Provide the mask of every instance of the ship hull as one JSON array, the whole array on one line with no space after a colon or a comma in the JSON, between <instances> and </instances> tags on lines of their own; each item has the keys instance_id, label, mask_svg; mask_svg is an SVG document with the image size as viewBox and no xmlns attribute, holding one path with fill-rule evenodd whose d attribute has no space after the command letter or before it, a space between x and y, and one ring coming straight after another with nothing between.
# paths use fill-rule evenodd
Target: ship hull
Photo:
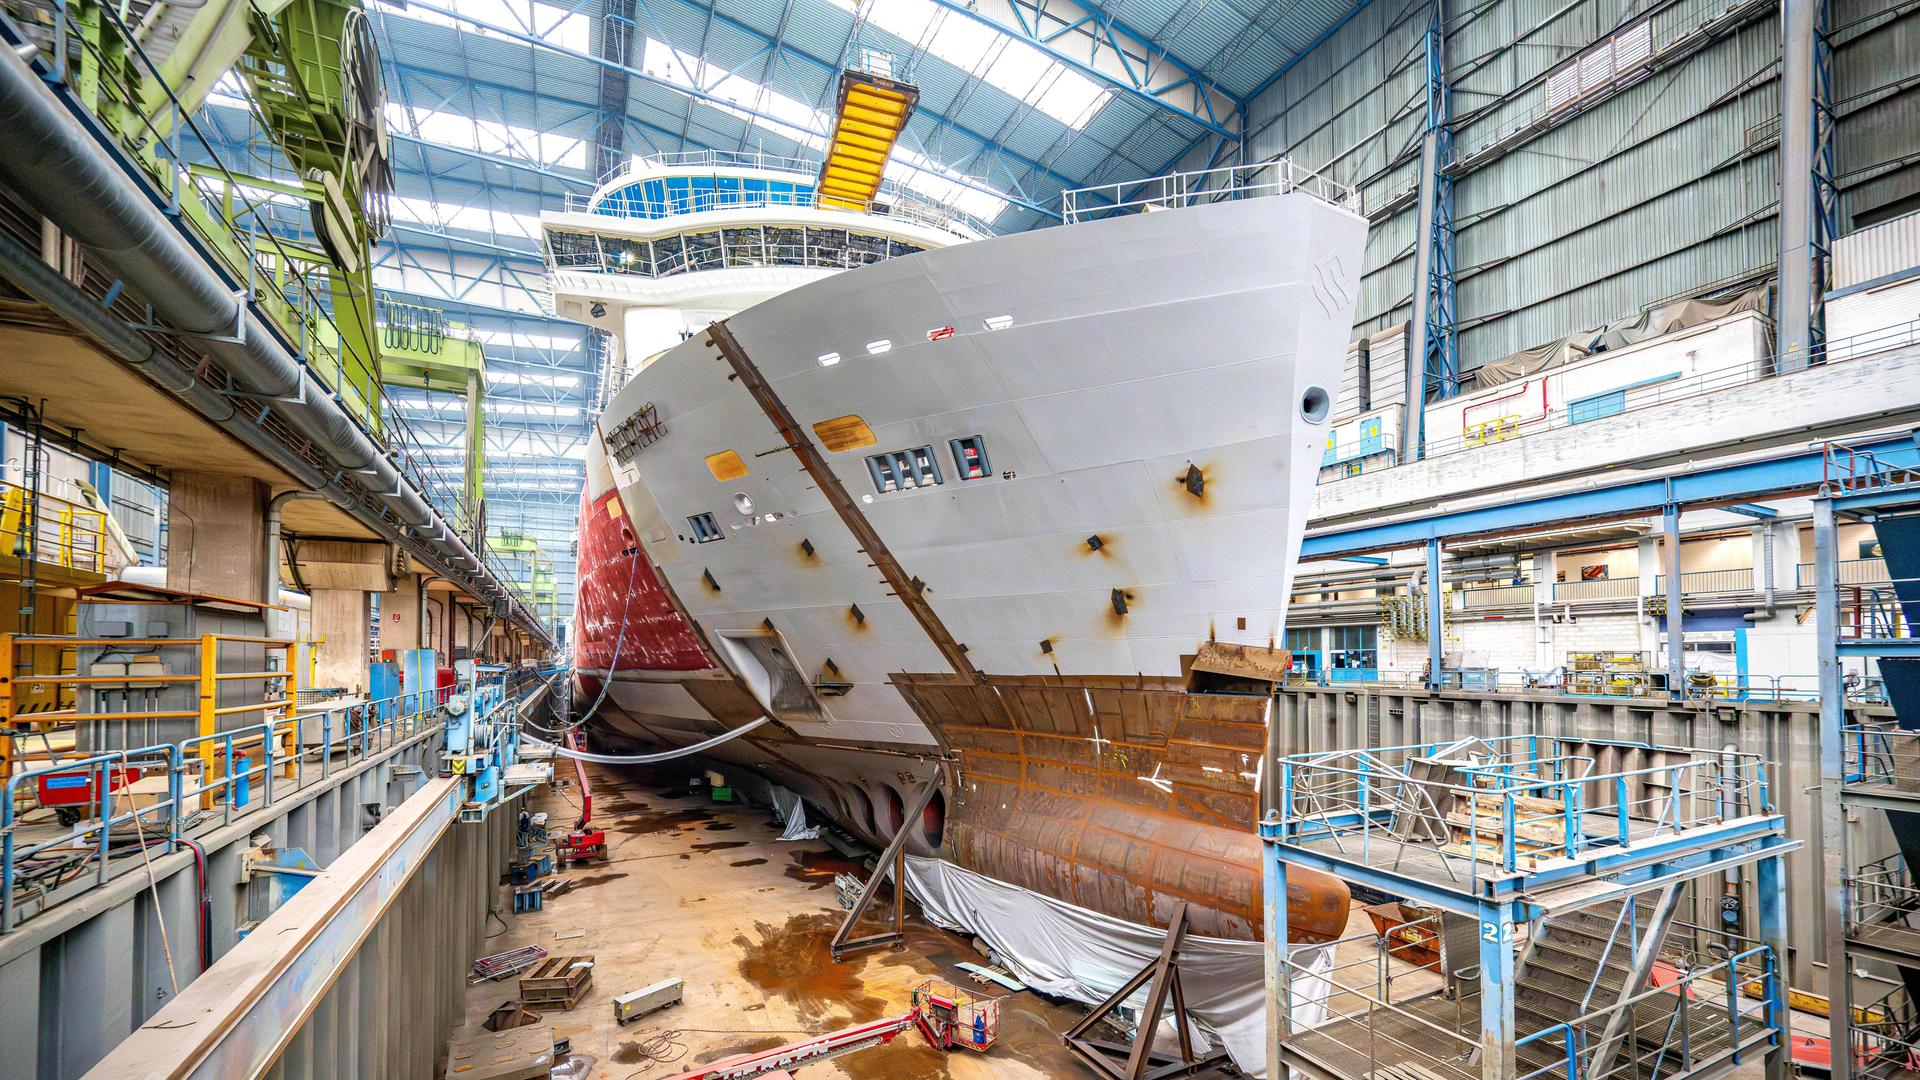
<instances>
[{"instance_id":1,"label":"ship hull","mask_svg":"<svg viewBox=\"0 0 1920 1080\"><path fill-rule=\"evenodd\" d=\"M792 789L876 845L906 829L909 848L1068 902L1144 925L1161 925L1182 900L1202 935L1251 939L1262 927L1255 818L1269 698L1242 692L1259 680L1195 681L1193 656L1219 647L1284 665L1276 646L1350 319L1364 223L1305 196L1283 196L1056 229L930 252L839 275L758 305L727 320L731 349L698 336L661 356L616 395L588 461L577 638L583 702L601 696L598 738L617 745L684 746L769 714L776 722L711 753ZM1329 940L1345 929L1347 890L1331 877L1293 875L1289 925L1298 940ZM940 793L920 822L901 821L913 795L930 782ZM645 439L632 436L641 416L658 418Z\"/></svg>"}]
</instances>

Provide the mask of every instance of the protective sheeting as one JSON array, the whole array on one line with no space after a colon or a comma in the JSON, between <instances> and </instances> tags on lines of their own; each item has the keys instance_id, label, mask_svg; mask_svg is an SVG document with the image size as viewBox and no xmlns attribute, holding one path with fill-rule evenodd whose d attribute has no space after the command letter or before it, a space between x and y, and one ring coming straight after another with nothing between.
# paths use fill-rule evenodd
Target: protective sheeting
<instances>
[{"instance_id":1,"label":"protective sheeting","mask_svg":"<svg viewBox=\"0 0 1920 1080\"><path fill-rule=\"evenodd\" d=\"M940 859L909 856L906 861L908 888L932 923L978 936L1017 979L1042 993L1096 1005L1157 958L1165 942L1165 932L1119 920L977 874ZM1182 985L1187 1005L1206 1038L1223 1044L1241 1070L1254 1077L1265 1077L1265 1034L1264 947L1261 943L1189 936L1180 953ZM1292 945L1292 962L1313 974L1293 979L1295 1003L1291 1019L1296 1029L1324 1022L1333 954L1332 946ZM1144 986L1131 1002L1137 1009L1147 993Z\"/></svg>"},{"instance_id":2,"label":"protective sheeting","mask_svg":"<svg viewBox=\"0 0 1920 1080\"><path fill-rule=\"evenodd\" d=\"M1585 332L1520 351L1496 361L1489 362L1475 371L1476 386L1483 389L1583 359L1589 354L1589 350L1575 339L1589 339L1593 331Z\"/></svg>"},{"instance_id":3,"label":"protective sheeting","mask_svg":"<svg viewBox=\"0 0 1920 1080\"><path fill-rule=\"evenodd\" d=\"M1483 389L1583 359L1592 354L1619 349L1716 320L1743 311L1766 312L1769 286L1763 285L1737 293L1711 299L1701 298L1683 300L1655 307L1640 315L1615 321L1599 328L1578 332L1553 342L1527 349L1481 366L1474 373L1477 387Z\"/></svg>"},{"instance_id":4,"label":"protective sheeting","mask_svg":"<svg viewBox=\"0 0 1920 1080\"><path fill-rule=\"evenodd\" d=\"M770 790L771 801L777 814L783 823L784 828L779 841L797 841L818 839L822 831L820 826L808 826L803 799L796 793L774 784Z\"/></svg>"},{"instance_id":5,"label":"protective sheeting","mask_svg":"<svg viewBox=\"0 0 1920 1080\"><path fill-rule=\"evenodd\" d=\"M1768 286L1762 285L1739 293L1712 299L1688 299L1660 306L1637 317L1609 324L1591 344L1594 352L1617 349L1710 322L1725 316L1745 311L1766 311Z\"/></svg>"}]
</instances>

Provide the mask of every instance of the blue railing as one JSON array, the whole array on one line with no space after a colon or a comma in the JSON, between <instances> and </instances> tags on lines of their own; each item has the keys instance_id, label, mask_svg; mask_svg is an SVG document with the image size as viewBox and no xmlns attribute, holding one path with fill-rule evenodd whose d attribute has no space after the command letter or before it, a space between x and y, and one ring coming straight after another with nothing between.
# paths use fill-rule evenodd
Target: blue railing
<instances>
[{"instance_id":1,"label":"blue railing","mask_svg":"<svg viewBox=\"0 0 1920 1080\"><path fill-rule=\"evenodd\" d=\"M1467 879L1478 880L1491 866L1507 873L1534 869L1543 861L1572 860L1604 847L1620 853L1648 840L1761 813L1770 805L1765 763L1757 754L1705 752L1633 742L1517 735L1474 740L1298 755L1280 759L1281 811L1278 837L1283 844L1329 839L1346 855L1368 860L1375 843L1400 851L1410 819L1467 835L1437 854L1455 877L1451 861L1464 855ZM1613 760L1658 759L1656 764L1595 773L1596 755L1603 751ZM1423 760L1445 764L1444 773L1408 771ZM1451 750L1459 759L1439 758Z\"/></svg>"},{"instance_id":2,"label":"blue railing","mask_svg":"<svg viewBox=\"0 0 1920 1080\"><path fill-rule=\"evenodd\" d=\"M1725 996L1726 1044L1712 1044L1706 1055L1718 1056L1732 1050L1736 1063L1743 1038L1752 1036L1758 1030L1774 1030L1776 1040L1785 1018L1776 1013L1775 985L1779 977L1777 961L1771 949L1761 945L1691 970L1671 984L1645 990L1607 1007L1516 1039L1516 1051L1534 1044L1559 1044L1565 1057L1521 1075L1520 1080L1590 1080L1596 1052L1607 1048L1603 1041L1606 1019L1623 1009L1630 1010L1644 1002L1669 994L1675 1007L1665 1037L1658 1046L1640 1050L1637 1056L1666 1063L1654 1075L1682 1074L1696 1064L1695 1044L1706 1040L1708 1033L1691 1030L1689 1004L1701 998L1694 987ZM1633 1057L1636 1046L1634 1028L1642 1024L1635 1012L1628 1011L1626 1027L1616 1030L1610 1055ZM1756 1017L1743 1015L1740 1003L1742 985L1756 981L1755 966L1761 989ZM1610 1063L1609 1075L1638 1075L1637 1070ZM1590 1030L1597 1026L1602 1029L1598 1036Z\"/></svg>"},{"instance_id":3,"label":"blue railing","mask_svg":"<svg viewBox=\"0 0 1920 1080\"><path fill-rule=\"evenodd\" d=\"M0 795L0 935L18 926L22 901L37 893L43 910L83 877L92 876L94 889L111 879L116 857L172 853L190 828L230 822L274 803L277 774L297 791L308 783L307 758L317 758L318 780L332 775L335 754L343 755L343 768L441 726L446 691L426 690L356 704L345 710L313 706L297 716L165 744L97 753L21 771L8 778ZM78 804L93 815L33 840L25 835L39 823L22 820L37 811L54 808L42 798L45 791L69 790L80 784L89 792ZM163 799L125 792L131 778L162 770L168 779ZM203 763L199 780L190 780L189 762ZM133 833L132 841L114 836L116 830ZM317 731L318 743L302 736Z\"/></svg>"}]
</instances>

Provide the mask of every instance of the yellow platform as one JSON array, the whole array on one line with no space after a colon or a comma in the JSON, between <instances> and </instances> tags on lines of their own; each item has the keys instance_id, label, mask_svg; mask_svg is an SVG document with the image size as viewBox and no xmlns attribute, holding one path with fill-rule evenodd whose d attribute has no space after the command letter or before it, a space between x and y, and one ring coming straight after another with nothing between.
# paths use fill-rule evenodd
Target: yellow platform
<instances>
[{"instance_id":1,"label":"yellow platform","mask_svg":"<svg viewBox=\"0 0 1920 1080\"><path fill-rule=\"evenodd\" d=\"M887 161L918 100L918 88L876 75L852 70L841 73L835 121L816 188L820 205L865 211L879 191Z\"/></svg>"}]
</instances>

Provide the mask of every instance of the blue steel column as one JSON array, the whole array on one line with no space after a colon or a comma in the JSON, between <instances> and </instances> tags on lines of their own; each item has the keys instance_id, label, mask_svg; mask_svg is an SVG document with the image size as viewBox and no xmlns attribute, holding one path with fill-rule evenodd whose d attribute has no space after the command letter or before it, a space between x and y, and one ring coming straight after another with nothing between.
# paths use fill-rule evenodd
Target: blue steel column
<instances>
[{"instance_id":1,"label":"blue steel column","mask_svg":"<svg viewBox=\"0 0 1920 1080\"><path fill-rule=\"evenodd\" d=\"M1444 598L1441 575L1441 541L1437 538L1427 541L1427 609L1429 666L1427 684L1429 689L1439 689L1443 684L1443 639L1444 631L1443 612Z\"/></svg>"},{"instance_id":2,"label":"blue steel column","mask_svg":"<svg viewBox=\"0 0 1920 1080\"><path fill-rule=\"evenodd\" d=\"M1846 913L1849 903L1846 811L1840 794L1845 781L1843 732L1846 718L1845 690L1838 652L1839 617L1836 578L1837 530L1833 504L1827 499L1813 500L1815 587L1815 623L1820 710L1820 794L1822 825L1822 863L1829 1008L1829 1029L1833 1080L1848 1080L1851 1074L1851 978L1845 938Z\"/></svg>"},{"instance_id":3,"label":"blue steel column","mask_svg":"<svg viewBox=\"0 0 1920 1080\"><path fill-rule=\"evenodd\" d=\"M1679 529L1679 506L1669 502L1663 509L1663 534L1665 573L1664 587L1666 612L1668 687L1671 700L1682 700L1685 694L1685 679L1684 628Z\"/></svg>"},{"instance_id":4,"label":"blue steel column","mask_svg":"<svg viewBox=\"0 0 1920 1080\"><path fill-rule=\"evenodd\" d=\"M1789 1023L1786 968L1788 952L1784 857L1778 854L1759 860L1756 869L1756 885L1758 893L1759 939L1772 952L1773 978L1766 986L1766 1006L1773 1024L1781 1030L1766 1055L1764 1073L1766 1080L1785 1080L1792 1075L1791 1035L1786 1029ZM1831 1074L1836 1078L1846 1075L1844 1066ZM1844 1017L1847 1013L1831 1010Z\"/></svg>"},{"instance_id":5,"label":"blue steel column","mask_svg":"<svg viewBox=\"0 0 1920 1080\"><path fill-rule=\"evenodd\" d=\"M1512 1080L1517 1074L1516 1056L1514 924L1510 905L1482 901L1480 918L1481 1024L1482 1080Z\"/></svg>"},{"instance_id":6,"label":"blue steel column","mask_svg":"<svg viewBox=\"0 0 1920 1080\"><path fill-rule=\"evenodd\" d=\"M1827 11L1826 0L1783 0L1781 50L1781 200L1779 214L1778 294L1777 311L1781 370L1798 370L1819 359L1824 336L1823 303L1828 270L1828 246L1835 232L1830 57L1824 37Z\"/></svg>"},{"instance_id":7,"label":"blue steel column","mask_svg":"<svg viewBox=\"0 0 1920 1080\"><path fill-rule=\"evenodd\" d=\"M1410 325L1413 337L1408 351L1407 436L1402 461L1424 456L1424 407L1429 391L1437 398L1451 397L1459 385L1455 305L1455 235L1452 218L1452 182L1446 171L1451 157L1450 94L1445 77L1445 0L1434 0L1425 42L1427 78L1426 126L1422 141L1417 209L1420 230L1415 249Z\"/></svg>"},{"instance_id":8,"label":"blue steel column","mask_svg":"<svg viewBox=\"0 0 1920 1080\"><path fill-rule=\"evenodd\" d=\"M1286 900L1287 880L1286 864L1269 841L1261 845L1264 910L1269 918L1266 933L1266 985L1268 1004L1266 1050L1267 1066L1266 1075L1274 1080L1287 1080L1292 1074L1283 1059L1282 1048L1289 1032L1291 998L1290 975L1287 965L1288 917Z\"/></svg>"}]
</instances>

